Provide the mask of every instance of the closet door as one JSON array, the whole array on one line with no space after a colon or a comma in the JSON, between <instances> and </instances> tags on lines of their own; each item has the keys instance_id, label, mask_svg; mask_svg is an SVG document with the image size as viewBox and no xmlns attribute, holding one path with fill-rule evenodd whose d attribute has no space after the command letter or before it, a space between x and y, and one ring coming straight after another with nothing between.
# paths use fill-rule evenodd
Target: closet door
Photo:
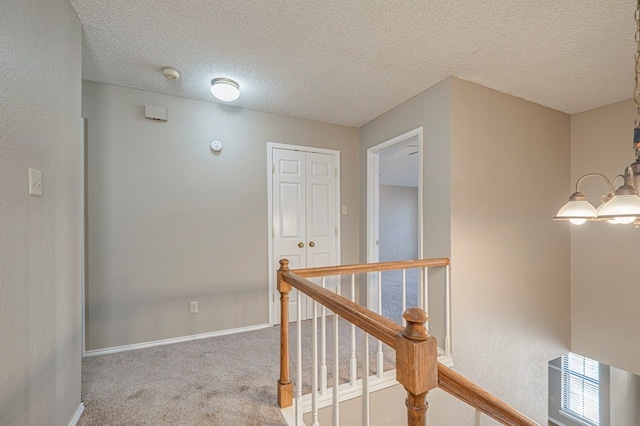
<instances>
[{"instance_id":1,"label":"closet door","mask_svg":"<svg viewBox=\"0 0 640 426\"><path fill-rule=\"evenodd\" d=\"M279 259L288 258L290 269L335 265L337 260L336 193L336 159L334 155L274 148L273 153L272 181L273 257L277 271ZM297 291L293 290L289 296L289 316L292 321L297 319ZM301 314L303 319L311 318L311 304L308 299L302 306ZM276 314L275 322L279 324L279 294L276 287L273 299ZM335 288L334 280L326 280L327 288Z\"/></svg>"}]
</instances>

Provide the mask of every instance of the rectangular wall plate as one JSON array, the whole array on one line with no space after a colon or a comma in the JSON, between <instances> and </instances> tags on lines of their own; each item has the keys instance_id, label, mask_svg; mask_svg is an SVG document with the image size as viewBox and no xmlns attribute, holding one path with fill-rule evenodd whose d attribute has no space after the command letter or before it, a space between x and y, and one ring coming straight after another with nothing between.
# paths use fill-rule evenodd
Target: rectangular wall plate
<instances>
[{"instance_id":1,"label":"rectangular wall plate","mask_svg":"<svg viewBox=\"0 0 640 426\"><path fill-rule=\"evenodd\" d=\"M36 196L42 196L42 175L41 171L30 168L28 168L29 183L28 191L29 195Z\"/></svg>"},{"instance_id":2,"label":"rectangular wall plate","mask_svg":"<svg viewBox=\"0 0 640 426\"><path fill-rule=\"evenodd\" d=\"M168 112L166 107L153 105L145 105L145 118L150 119L155 121L168 122Z\"/></svg>"}]
</instances>

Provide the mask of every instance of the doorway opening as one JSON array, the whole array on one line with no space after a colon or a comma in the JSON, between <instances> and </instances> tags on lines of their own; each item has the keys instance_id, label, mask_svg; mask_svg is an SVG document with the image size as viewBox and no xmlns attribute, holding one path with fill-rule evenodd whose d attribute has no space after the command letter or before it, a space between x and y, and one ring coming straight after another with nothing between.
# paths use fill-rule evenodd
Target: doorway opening
<instances>
[{"instance_id":1,"label":"doorway opening","mask_svg":"<svg viewBox=\"0 0 640 426\"><path fill-rule=\"evenodd\" d=\"M423 148L422 126L368 149L367 226L367 262L379 262L418 259L423 257L422 230L423 204L422 200L423 168ZM384 284L380 290L379 277L370 277L367 298L369 308L381 313L397 322L402 323L402 276L399 271L383 273L381 279ZM415 270L406 270L406 307L421 306L424 299L424 290L421 285L423 271Z\"/></svg>"}]
</instances>

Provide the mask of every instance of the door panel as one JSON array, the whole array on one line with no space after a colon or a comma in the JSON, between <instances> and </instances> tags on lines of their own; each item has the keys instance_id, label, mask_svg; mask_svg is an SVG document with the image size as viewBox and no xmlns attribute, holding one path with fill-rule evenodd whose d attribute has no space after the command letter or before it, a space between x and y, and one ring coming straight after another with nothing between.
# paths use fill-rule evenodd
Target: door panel
<instances>
[{"instance_id":1,"label":"door panel","mask_svg":"<svg viewBox=\"0 0 640 426\"><path fill-rule=\"evenodd\" d=\"M303 188L300 183L292 182L280 182L278 190L279 192L279 204L278 206L280 211L279 218L280 237L285 238L304 239L304 219Z\"/></svg>"},{"instance_id":2,"label":"door panel","mask_svg":"<svg viewBox=\"0 0 640 426\"><path fill-rule=\"evenodd\" d=\"M275 149L273 155L274 172L272 180L273 236L274 262L276 262L275 270L279 269L279 261L284 258L288 258L290 269L306 268L306 249L299 247L300 242L306 245L306 229L305 218L306 214L305 191L305 180L304 175L306 166L304 153L300 152ZM296 320L297 290L289 293L289 311L291 320ZM279 307L279 293L276 287L274 300ZM279 324L279 308L274 311L278 313L277 321Z\"/></svg>"},{"instance_id":3,"label":"door panel","mask_svg":"<svg viewBox=\"0 0 640 426\"><path fill-rule=\"evenodd\" d=\"M273 148L273 177L272 182L273 250L275 262L288 257L290 269L335 265L337 261L336 192L337 180L335 170L337 158L333 155ZM294 289L289 296L290 320L295 320L297 315L297 293ZM303 303L301 313L303 320L311 317L311 302L305 297L308 303ZM275 288L275 318L275 322L279 324L279 293ZM328 289L335 290L335 278L327 278L326 285ZM319 278L313 282L321 283Z\"/></svg>"},{"instance_id":4,"label":"door panel","mask_svg":"<svg viewBox=\"0 0 640 426\"><path fill-rule=\"evenodd\" d=\"M306 189L307 187L306 207L308 212L307 217L307 237L309 244L307 257L308 267L316 267L336 265L336 247L337 239L335 189L336 191L335 162L333 155L310 153L307 156L307 167L310 171L307 180ZM336 277L327 277L325 281L325 287L335 292Z\"/></svg>"}]
</instances>

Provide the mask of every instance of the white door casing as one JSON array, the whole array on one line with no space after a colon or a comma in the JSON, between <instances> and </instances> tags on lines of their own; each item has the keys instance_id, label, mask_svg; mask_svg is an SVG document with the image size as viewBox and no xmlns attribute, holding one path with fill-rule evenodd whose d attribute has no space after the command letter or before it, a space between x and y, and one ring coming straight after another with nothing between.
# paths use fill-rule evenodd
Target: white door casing
<instances>
[{"instance_id":1,"label":"white door casing","mask_svg":"<svg viewBox=\"0 0 640 426\"><path fill-rule=\"evenodd\" d=\"M334 265L339 264L339 152L314 148L268 143L269 173L269 221L271 229L269 236L269 267L270 323L275 324L280 322L280 303L275 274L279 266L279 259L288 258L290 269ZM296 319L297 291L290 292L289 304L291 321ZM310 301L302 305L302 318L309 318L311 310ZM335 288L335 281L326 280L327 288Z\"/></svg>"},{"instance_id":2,"label":"white door casing","mask_svg":"<svg viewBox=\"0 0 640 426\"><path fill-rule=\"evenodd\" d=\"M418 257L422 259L424 255L423 232L423 175L423 128L419 127L372 147L367 150L367 263L379 262L379 187L380 163L379 156L381 152L396 145L405 143L416 138L419 169L418 186ZM378 287L377 274L369 274L367 289L367 307L378 313Z\"/></svg>"}]
</instances>

